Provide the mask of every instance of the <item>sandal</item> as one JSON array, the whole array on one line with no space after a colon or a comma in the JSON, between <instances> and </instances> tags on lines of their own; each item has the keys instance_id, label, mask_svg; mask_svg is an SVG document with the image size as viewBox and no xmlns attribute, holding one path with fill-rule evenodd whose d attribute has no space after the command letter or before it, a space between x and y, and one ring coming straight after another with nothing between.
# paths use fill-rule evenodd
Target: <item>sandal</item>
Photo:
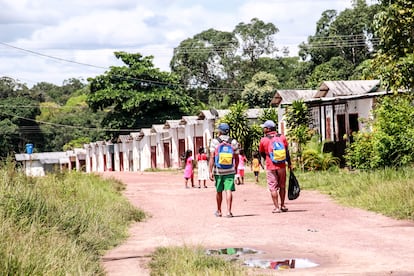
<instances>
[{"instance_id":1,"label":"sandal","mask_svg":"<svg viewBox=\"0 0 414 276\"><path fill-rule=\"evenodd\" d=\"M272 213L281 213L281 210L278 208L274 208L276 209L273 209Z\"/></svg>"},{"instance_id":2,"label":"sandal","mask_svg":"<svg viewBox=\"0 0 414 276\"><path fill-rule=\"evenodd\" d=\"M217 211L215 213L216 218L217 217L221 217L222 216L221 212Z\"/></svg>"},{"instance_id":3,"label":"sandal","mask_svg":"<svg viewBox=\"0 0 414 276\"><path fill-rule=\"evenodd\" d=\"M283 212L287 212L288 210L288 208L284 206L281 206L281 211Z\"/></svg>"},{"instance_id":4,"label":"sandal","mask_svg":"<svg viewBox=\"0 0 414 276\"><path fill-rule=\"evenodd\" d=\"M230 213L225 217L230 218L234 217L233 216L233 215L234 214Z\"/></svg>"}]
</instances>

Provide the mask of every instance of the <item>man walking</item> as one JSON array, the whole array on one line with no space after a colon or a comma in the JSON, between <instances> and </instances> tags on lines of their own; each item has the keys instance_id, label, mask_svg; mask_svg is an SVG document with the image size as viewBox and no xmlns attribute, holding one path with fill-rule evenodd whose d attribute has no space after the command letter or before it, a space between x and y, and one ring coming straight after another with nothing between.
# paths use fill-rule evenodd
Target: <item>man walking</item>
<instances>
[{"instance_id":1,"label":"man walking","mask_svg":"<svg viewBox=\"0 0 414 276\"><path fill-rule=\"evenodd\" d=\"M285 206L286 184L286 162L288 166L291 170L291 162L288 148L288 144L285 136L276 132L276 124L271 120L267 120L262 126L265 136L261 138L259 146L259 152L262 157L265 158L267 181L268 186L274 206L273 213L287 212L288 208ZM278 202L278 195L280 198L280 208Z\"/></svg>"},{"instance_id":2,"label":"man walking","mask_svg":"<svg viewBox=\"0 0 414 276\"><path fill-rule=\"evenodd\" d=\"M234 182L236 170L238 163L238 143L236 140L229 137L229 133L230 129L228 123L220 123L217 129L218 135L216 138L212 139L210 146L210 160L209 164L210 180L215 181L217 210L216 210L215 214L218 218L222 216L222 211L221 207L223 196L222 194L224 190L226 196L227 210L226 218L233 217L232 210L232 192L235 191L235 186Z\"/></svg>"}]
</instances>

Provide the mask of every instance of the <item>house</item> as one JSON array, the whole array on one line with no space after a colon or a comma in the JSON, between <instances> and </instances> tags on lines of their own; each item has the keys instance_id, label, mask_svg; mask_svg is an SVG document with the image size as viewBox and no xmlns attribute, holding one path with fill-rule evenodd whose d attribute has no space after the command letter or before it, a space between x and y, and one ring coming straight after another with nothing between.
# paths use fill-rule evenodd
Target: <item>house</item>
<instances>
[{"instance_id":1,"label":"house","mask_svg":"<svg viewBox=\"0 0 414 276\"><path fill-rule=\"evenodd\" d=\"M311 114L311 128L319 134L322 140L327 143L328 150L333 152L335 156L342 157L351 133L365 128L365 121L371 118L371 112L378 96L386 95L388 92L381 88L379 80L352 80L350 81L326 81L322 83L318 90L308 90L304 91L292 90L278 91L271 102L278 107L279 117L279 127L284 129L285 123L284 115L286 106L291 105L293 101L301 99L306 103L310 110Z\"/></svg>"},{"instance_id":2,"label":"house","mask_svg":"<svg viewBox=\"0 0 414 276\"><path fill-rule=\"evenodd\" d=\"M72 151L60 152L27 153L15 154L16 161L21 162L26 175L31 176L44 176L48 172L52 172L58 170L62 170L66 169L70 170L75 169L78 171L85 171L86 157L86 151L82 149L76 149Z\"/></svg>"}]
</instances>

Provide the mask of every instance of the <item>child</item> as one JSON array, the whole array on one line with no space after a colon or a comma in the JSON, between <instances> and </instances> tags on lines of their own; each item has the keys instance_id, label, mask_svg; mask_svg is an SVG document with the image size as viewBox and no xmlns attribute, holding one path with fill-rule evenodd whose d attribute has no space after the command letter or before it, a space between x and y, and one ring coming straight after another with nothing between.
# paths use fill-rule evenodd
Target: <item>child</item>
<instances>
[{"instance_id":1,"label":"child","mask_svg":"<svg viewBox=\"0 0 414 276\"><path fill-rule=\"evenodd\" d=\"M185 188L189 188L188 185L188 180L190 179L192 187L194 188L194 168L193 164L194 160L192 156L192 150L187 150L185 153L185 165L184 174L185 184Z\"/></svg>"},{"instance_id":2,"label":"child","mask_svg":"<svg viewBox=\"0 0 414 276\"><path fill-rule=\"evenodd\" d=\"M201 188L201 181L203 181L204 187L205 188L207 188L206 182L209 177L209 173L208 169L207 156L205 152L203 147L200 147L198 153L197 158L198 178L198 188Z\"/></svg>"},{"instance_id":3,"label":"child","mask_svg":"<svg viewBox=\"0 0 414 276\"><path fill-rule=\"evenodd\" d=\"M245 162L247 162L247 159L244 153L243 149L240 149L238 157L239 157L238 167L237 168L236 181L237 185L244 184L244 178L245 166Z\"/></svg>"},{"instance_id":4,"label":"child","mask_svg":"<svg viewBox=\"0 0 414 276\"><path fill-rule=\"evenodd\" d=\"M256 182L257 184L259 181L259 176L260 168L261 166L264 170L263 164L262 166L261 161L258 153L256 152L254 152L253 155L253 159L251 164L251 168L254 173Z\"/></svg>"}]
</instances>

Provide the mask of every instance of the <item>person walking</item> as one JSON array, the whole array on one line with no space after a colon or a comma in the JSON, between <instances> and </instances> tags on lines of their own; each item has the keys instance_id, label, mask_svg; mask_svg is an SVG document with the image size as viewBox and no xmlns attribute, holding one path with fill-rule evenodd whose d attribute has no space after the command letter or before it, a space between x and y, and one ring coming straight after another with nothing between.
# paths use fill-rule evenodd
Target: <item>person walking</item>
<instances>
[{"instance_id":1,"label":"person walking","mask_svg":"<svg viewBox=\"0 0 414 276\"><path fill-rule=\"evenodd\" d=\"M258 183L259 181L259 176L261 167L263 170L264 168L261 162L261 159L258 152L254 152L253 154L253 158L251 164L251 170L253 171L255 178L255 182Z\"/></svg>"},{"instance_id":2,"label":"person walking","mask_svg":"<svg viewBox=\"0 0 414 276\"><path fill-rule=\"evenodd\" d=\"M218 218L222 216L222 208L221 208L223 197L223 190L226 196L227 210L226 217L230 218L233 217L232 210L233 191L235 191L235 182L234 184L236 170L238 163L238 144L237 140L233 139L229 136L230 126L226 123L220 123L217 129L218 136L211 140L209 151L210 153L210 160L209 164L210 180L215 181L217 210L216 210L215 214Z\"/></svg>"},{"instance_id":3,"label":"person walking","mask_svg":"<svg viewBox=\"0 0 414 276\"><path fill-rule=\"evenodd\" d=\"M204 188L207 188L206 182L209 178L209 170L208 165L207 156L205 152L203 147L200 147L198 152L197 159L198 179L198 188L201 188L201 182L203 182Z\"/></svg>"},{"instance_id":4,"label":"person walking","mask_svg":"<svg viewBox=\"0 0 414 276\"><path fill-rule=\"evenodd\" d=\"M276 124L271 120L267 120L261 126L263 129L265 136L261 138L259 146L259 154L265 159L267 184L269 189L274 206L273 213L287 212L288 208L285 206L286 184L286 162L288 166L291 170L291 162L288 148L288 144L285 136L276 132ZM279 208L278 195L280 198L280 206Z\"/></svg>"},{"instance_id":5,"label":"person walking","mask_svg":"<svg viewBox=\"0 0 414 276\"><path fill-rule=\"evenodd\" d=\"M244 153L243 149L240 149L239 154L239 160L237 168L236 180L236 184L239 185L244 184L245 166L246 161L247 163L247 159Z\"/></svg>"},{"instance_id":6,"label":"person walking","mask_svg":"<svg viewBox=\"0 0 414 276\"><path fill-rule=\"evenodd\" d=\"M185 188L189 188L188 184L188 180L190 180L192 186L194 189L194 160L192 156L192 150L187 150L185 153L185 163L184 174L185 184Z\"/></svg>"}]
</instances>

